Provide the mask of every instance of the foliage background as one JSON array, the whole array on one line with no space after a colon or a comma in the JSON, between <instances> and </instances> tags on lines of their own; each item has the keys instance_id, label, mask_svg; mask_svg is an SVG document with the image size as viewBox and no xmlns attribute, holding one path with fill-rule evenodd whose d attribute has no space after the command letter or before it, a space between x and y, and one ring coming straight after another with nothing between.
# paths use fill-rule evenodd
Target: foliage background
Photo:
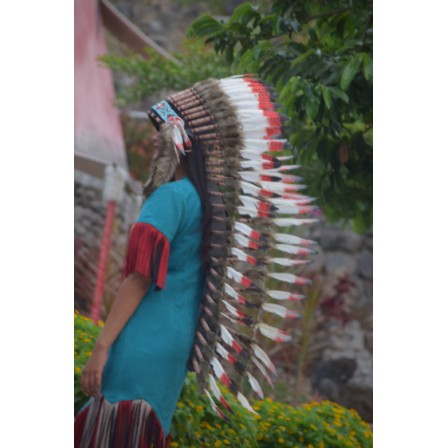
<instances>
[{"instance_id":1,"label":"foliage background","mask_svg":"<svg viewBox=\"0 0 448 448\"><path fill-rule=\"evenodd\" d=\"M368 230L373 222L372 201L373 151L373 97L372 93L373 73L372 61L373 43L373 18L372 3L364 0L308 1L276 0L266 7L245 3L237 7L226 23L207 15L201 16L190 26L190 35L208 38L206 42L213 43L216 53L223 54L235 73L255 73L261 78L272 83L279 94L279 104L289 119L289 134L295 156L303 166L302 170L311 193L317 196L327 218L333 221L340 220L351 221L356 231Z\"/></svg>"},{"instance_id":2,"label":"foliage background","mask_svg":"<svg viewBox=\"0 0 448 448\"><path fill-rule=\"evenodd\" d=\"M252 403L257 414L252 414L243 409L233 396L223 387L222 392L234 411L232 418L227 422L218 417L211 409L206 397L200 394L193 374L188 374L173 420L171 435L172 439L171 448L228 447L243 446L249 448L295 447L305 448L315 447L368 448L372 447L372 432L370 426L364 422L354 410L350 410L330 401L312 402L296 407L273 401L269 398ZM81 372L89 356L103 324L95 325L92 320L75 311L74 317L75 341L74 353L75 357L74 377L75 413L89 400L80 389L79 381Z\"/></svg>"},{"instance_id":3,"label":"foliage background","mask_svg":"<svg viewBox=\"0 0 448 448\"><path fill-rule=\"evenodd\" d=\"M173 91L181 90L209 77L221 78L232 74L252 73L272 84L277 92L280 109L289 117L285 130L289 138L296 161L302 165L300 172L309 188L308 193L316 198L329 221L349 223L359 232L367 231L373 223L372 197L373 177L373 19L372 2L363 0L343 0L298 2L291 0L276 0L259 4L243 3L226 19L203 15L192 23L188 32L190 38L176 55L182 64L164 60L159 54L149 50L147 60L138 56L124 57L107 56L102 60L117 73L128 76L133 81L117 85L120 106L138 105L145 101L144 108Z\"/></svg>"},{"instance_id":4,"label":"foliage background","mask_svg":"<svg viewBox=\"0 0 448 448\"><path fill-rule=\"evenodd\" d=\"M263 2L259 7L248 3L237 8L227 21L203 15L190 26L190 37L184 42L182 50L175 55L181 64L166 60L152 50L148 50L146 60L139 56L122 57L104 56L101 62L112 68L119 78L126 77L126 83L117 82L118 104L122 111L131 175L144 182L151 155L151 126L131 119L127 112L133 108L146 110L148 106L176 91L189 87L196 82L211 77L223 77L237 73L252 72L273 84L278 94L279 107L290 117L286 130L293 145L292 152L302 166L299 174L304 176L310 187L308 193L316 196L327 217L334 221L351 222L358 231L363 231L370 227L372 220L371 190L373 149L372 144L371 92L372 82L371 39L369 28L371 24L371 5L365 3L364 11L356 1L354 8L343 2L330 2L333 9L322 10L322 2L312 2L307 6L299 5L293 1ZM299 391L292 395L288 386L279 383L278 397L289 398L294 395L294 403L310 400L309 390L301 387L307 369L316 353L315 328L325 325L326 320L320 308L325 297L317 291L313 299L305 302L304 317L300 325L299 356L296 374L299 378ZM367 24L362 35L366 44L355 46L362 20ZM290 358L294 362L297 352L289 346ZM352 17L357 7L363 14ZM217 430L216 440L223 439Z\"/></svg>"},{"instance_id":5,"label":"foliage background","mask_svg":"<svg viewBox=\"0 0 448 448\"><path fill-rule=\"evenodd\" d=\"M114 70L117 82L118 104L123 111L123 120L131 174L144 183L152 152L151 138L152 128L146 121L133 120L127 113L131 108L143 110L173 92L187 88L196 82L211 77L219 78L237 73L253 72L273 85L278 95L279 106L290 118L286 130L293 145L291 150L301 167L299 174L309 186L308 194L316 197L327 218L333 221L351 223L360 233L369 228L372 222L372 165L373 155L372 98L372 3L359 1L301 2L279 0L271 2L244 3L229 12L230 17L204 15L191 24L188 37L174 55L181 64L166 59L148 48L146 59L139 56L105 56L101 61ZM339 331L349 317L350 308L342 294L331 299L332 313L345 315L336 319L325 316L325 302L330 300L323 292L327 274L315 276L318 283L313 291L307 291L307 299L300 308L303 318L290 329L296 342L275 353L285 366L285 377L278 380L272 398L296 404L310 399L311 389L309 384L310 368L322 351L323 337L329 337L330 331ZM224 11L224 6L205 2L213 15Z\"/></svg>"}]
</instances>

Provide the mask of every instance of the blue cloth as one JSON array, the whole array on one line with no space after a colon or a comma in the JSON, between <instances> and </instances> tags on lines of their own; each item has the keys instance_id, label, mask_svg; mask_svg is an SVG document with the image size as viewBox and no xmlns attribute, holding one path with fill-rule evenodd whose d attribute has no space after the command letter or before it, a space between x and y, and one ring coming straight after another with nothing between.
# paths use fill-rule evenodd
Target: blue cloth
<instances>
[{"instance_id":1,"label":"blue cloth","mask_svg":"<svg viewBox=\"0 0 448 448\"><path fill-rule=\"evenodd\" d=\"M150 224L164 234L170 242L170 252L166 288L156 292L154 284L150 287L136 310L110 349L102 380L102 392L107 400L113 403L122 400L144 399L153 407L163 428L165 436L169 434L171 423L187 372L187 363L194 338L203 286L203 275L201 267L200 248L202 239L201 222L202 215L201 202L196 189L188 178L161 185L144 203L137 221Z\"/></svg>"}]
</instances>

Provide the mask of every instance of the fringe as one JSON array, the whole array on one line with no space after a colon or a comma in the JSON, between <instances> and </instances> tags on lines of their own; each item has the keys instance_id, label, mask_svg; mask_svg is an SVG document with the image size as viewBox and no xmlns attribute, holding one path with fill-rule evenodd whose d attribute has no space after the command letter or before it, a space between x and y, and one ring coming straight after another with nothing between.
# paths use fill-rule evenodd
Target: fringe
<instances>
[{"instance_id":1,"label":"fringe","mask_svg":"<svg viewBox=\"0 0 448 448\"><path fill-rule=\"evenodd\" d=\"M170 436L165 437L159 421L152 407L145 400L123 401L111 404L102 395L97 398L75 418L74 448L169 448L170 442Z\"/></svg>"},{"instance_id":2,"label":"fringe","mask_svg":"<svg viewBox=\"0 0 448 448\"><path fill-rule=\"evenodd\" d=\"M152 282L154 282L157 290L165 288L170 248L170 244L167 238L158 230L149 224L145 223L134 223L129 240L126 261L123 278L134 272L138 272L146 277L150 276Z\"/></svg>"}]
</instances>

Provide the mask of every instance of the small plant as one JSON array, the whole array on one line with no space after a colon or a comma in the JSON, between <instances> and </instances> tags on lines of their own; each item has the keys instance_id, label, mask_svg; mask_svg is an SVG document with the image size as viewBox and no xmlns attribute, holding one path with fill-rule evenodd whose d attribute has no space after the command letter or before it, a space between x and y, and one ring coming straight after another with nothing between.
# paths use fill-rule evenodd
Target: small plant
<instances>
[{"instance_id":1,"label":"small plant","mask_svg":"<svg viewBox=\"0 0 448 448\"><path fill-rule=\"evenodd\" d=\"M230 393L222 387L222 393L234 411L229 422L224 421L211 411L208 400L199 394L194 375L189 373L175 414L172 426L172 448L222 447L269 448L275 447L320 448L338 447L343 448L372 448L372 431L368 424L362 421L356 411L347 409L337 404L327 401L309 403L296 407L268 399L253 402L253 407L257 414L252 414L244 410Z\"/></svg>"},{"instance_id":2,"label":"small plant","mask_svg":"<svg viewBox=\"0 0 448 448\"><path fill-rule=\"evenodd\" d=\"M171 448L228 447L261 448L283 447L306 448L372 448L372 430L354 410L350 410L329 401L313 402L296 407L274 401L269 398L253 402L253 407L257 414L248 413L225 388L221 388L222 393L232 408L233 414L228 422L223 420L212 411L207 397L200 394L194 374L190 373L187 377L173 420L171 431ZM79 383L81 372L90 355L103 324L95 325L92 320L75 311L75 414L87 402L88 397L82 393Z\"/></svg>"},{"instance_id":3,"label":"small plant","mask_svg":"<svg viewBox=\"0 0 448 448\"><path fill-rule=\"evenodd\" d=\"M150 48L146 49L148 58L146 59L138 55L127 57L122 57L106 55L99 59L119 75L125 75L131 78L132 82L117 85L118 106L127 107L143 100L147 102L148 98L156 94L160 95L162 90L179 91L190 87L195 83L211 77L220 78L228 76L232 74L228 65L223 62L223 57L219 56L211 49L205 46L202 39L189 39L185 41L183 52L174 55L181 63L181 65L169 60Z\"/></svg>"},{"instance_id":4,"label":"small plant","mask_svg":"<svg viewBox=\"0 0 448 448\"><path fill-rule=\"evenodd\" d=\"M222 393L234 412L228 423L212 411L208 398L200 393L194 374L188 374L173 420L171 434L172 439L171 446L185 448L214 447L235 447L239 446L248 447L255 447L258 425L255 416L245 411L232 395L226 389L221 388Z\"/></svg>"},{"instance_id":5,"label":"small plant","mask_svg":"<svg viewBox=\"0 0 448 448\"><path fill-rule=\"evenodd\" d=\"M256 4L246 2L236 7L230 17L224 21L206 14L199 17L191 25L187 35L206 38L206 43L212 43L218 55L225 57L235 73L253 73L274 86L279 95L278 102L288 118L289 139L298 163L303 166L301 173L308 187L308 194L315 196L330 222L351 221L355 230L361 232L370 228L373 222L372 199L373 167L373 89L373 19L372 2L357 0L339 0L328 2L285 0L275 0Z\"/></svg>"},{"instance_id":6,"label":"small plant","mask_svg":"<svg viewBox=\"0 0 448 448\"><path fill-rule=\"evenodd\" d=\"M355 411L347 409L337 404L328 401L308 403L297 407L291 406L266 399L257 403L253 408L261 415L258 419L259 425L259 431L257 437L257 448L286 447L309 448L307 447L322 448L336 447L345 448L365 448L373 446L371 427L363 421Z\"/></svg>"},{"instance_id":7,"label":"small plant","mask_svg":"<svg viewBox=\"0 0 448 448\"><path fill-rule=\"evenodd\" d=\"M76 414L88 400L88 396L83 393L80 386L80 381L82 370L89 358L94 347L95 342L101 331L103 324L100 320L98 326L94 324L93 320L82 315L75 309L74 316L74 410Z\"/></svg>"}]
</instances>

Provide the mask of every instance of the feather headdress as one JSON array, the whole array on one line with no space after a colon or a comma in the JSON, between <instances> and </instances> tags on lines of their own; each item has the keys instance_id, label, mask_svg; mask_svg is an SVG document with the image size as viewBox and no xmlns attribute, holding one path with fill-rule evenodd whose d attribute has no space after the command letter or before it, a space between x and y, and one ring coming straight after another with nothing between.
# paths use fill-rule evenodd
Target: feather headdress
<instances>
[{"instance_id":1,"label":"feather headdress","mask_svg":"<svg viewBox=\"0 0 448 448\"><path fill-rule=\"evenodd\" d=\"M215 411L224 418L230 410L218 387L217 381L230 388L244 408L254 412L249 402L241 393L242 384L245 379L257 395L263 398L263 392L256 377L262 377L272 386L271 376L277 372L274 365L257 341L260 336L282 343L291 339L287 333L264 322L264 316L273 315L288 318L298 318L298 313L278 303L301 300L304 296L291 290L291 284L308 285L309 280L293 273L293 268L309 262L303 258L312 253L314 242L281 232L281 227L298 226L315 221L306 217L314 209L310 204L313 199L300 193L303 188L300 177L286 173L298 165L281 164L290 157L277 156L288 144L282 133L282 116L277 112L274 97L269 86L248 74L218 80L212 79L199 83L156 104L147 114L163 135L159 142L159 158L164 163L154 170L144 189L151 191L171 177L179 160L179 153L191 149L190 136L201 144L205 154L208 192L212 210L211 236L204 290L194 344L191 353L189 366L196 374L201 389L207 394ZM286 284L283 290L269 290L266 283L270 277ZM288 272L278 271L278 267L288 267Z\"/></svg>"}]
</instances>

